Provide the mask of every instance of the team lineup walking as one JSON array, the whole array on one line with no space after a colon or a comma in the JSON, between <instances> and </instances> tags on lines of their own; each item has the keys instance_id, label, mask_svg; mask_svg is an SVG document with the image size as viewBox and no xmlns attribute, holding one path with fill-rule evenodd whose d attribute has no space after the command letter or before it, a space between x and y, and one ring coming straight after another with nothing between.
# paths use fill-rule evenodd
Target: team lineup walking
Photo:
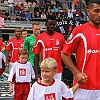
<instances>
[{"instance_id":1,"label":"team lineup walking","mask_svg":"<svg viewBox=\"0 0 100 100\"><path fill-rule=\"evenodd\" d=\"M60 32L58 32L57 27L57 23L58 19L64 21L63 17L62 19L61 19L54 15L54 13L49 13L47 17L46 15L45 21L45 25L46 29L41 31L42 25L38 22L40 21L33 22L31 28L31 33L29 36L29 31L25 28L15 28L14 31L13 37L9 38L6 44L3 39L1 29L0 32L0 84L3 83L4 79L3 73L5 73L5 70L8 69L8 75L7 82L10 84L6 87L9 87L9 92L12 94L13 100L100 100L100 64L100 8L100 0L88 0L88 4L87 2L85 10L87 15L88 15L88 20L80 25L75 27L71 26L71 30L67 30L67 35L67 36L62 32L66 32L64 29L66 27L62 26L58 26L61 28L59 28ZM79 6L75 5L77 12L76 10L77 13L74 20L74 15L72 14L74 7L73 9L74 0L68 0L72 2L67 2L69 6L68 7L69 11L68 12L69 17L66 19L71 20L78 21L82 21L84 18L79 17L80 13L78 16L79 9ZM13 14L10 16L14 16L15 12L9 12ZM72 55L74 55L74 58L75 62L73 62ZM38 9L38 3L36 3L37 7L36 5L37 11ZM67 71L68 72L64 73L66 69L67 67ZM31 20L32 22L32 19L27 19L27 21ZM13 1L15 0L9 0L9 2ZM53 4L55 2L52 0L51 0ZM0 11L0 17L2 13ZM54 12L56 11L57 14L57 8ZM71 76L69 73L70 70ZM37 14L38 10L37 12L34 13ZM63 81L66 80L67 82ZM50 9L49 6L48 9Z\"/></svg>"}]
</instances>

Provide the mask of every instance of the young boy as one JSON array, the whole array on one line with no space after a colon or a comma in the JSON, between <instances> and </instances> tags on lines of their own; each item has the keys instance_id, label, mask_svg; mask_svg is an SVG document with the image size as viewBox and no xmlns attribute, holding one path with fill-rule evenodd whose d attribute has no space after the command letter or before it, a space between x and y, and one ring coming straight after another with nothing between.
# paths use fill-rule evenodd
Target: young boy
<instances>
[{"instance_id":1,"label":"young boy","mask_svg":"<svg viewBox=\"0 0 100 100\"><path fill-rule=\"evenodd\" d=\"M2 65L2 61L6 62L4 61L6 61L5 55L0 51L0 81L3 81L3 78L1 77L3 70Z\"/></svg>"},{"instance_id":2,"label":"young boy","mask_svg":"<svg viewBox=\"0 0 100 100\"><path fill-rule=\"evenodd\" d=\"M30 85L31 79L34 79L35 75L32 67L30 63L27 61L28 57L28 51L25 49L23 48L19 50L19 55L18 53L19 59L19 61L15 62L15 63L12 68L8 79L10 88L9 89L10 93L11 92L13 91L12 82L14 76L15 74L15 78L14 93L14 100L27 100L28 95L30 90Z\"/></svg>"},{"instance_id":3,"label":"young boy","mask_svg":"<svg viewBox=\"0 0 100 100\"><path fill-rule=\"evenodd\" d=\"M28 96L28 99L26 100L62 100L62 97L68 99L68 98L72 98L73 97L73 93L79 88L80 84L84 84L82 83L77 83L76 85L69 89L67 87L62 81L55 79L54 78L55 73L56 75L57 67L57 63L55 59L51 58L47 58L42 61L40 66L41 70L42 80L35 82L32 87ZM83 81L86 82L86 80Z\"/></svg>"}]
</instances>

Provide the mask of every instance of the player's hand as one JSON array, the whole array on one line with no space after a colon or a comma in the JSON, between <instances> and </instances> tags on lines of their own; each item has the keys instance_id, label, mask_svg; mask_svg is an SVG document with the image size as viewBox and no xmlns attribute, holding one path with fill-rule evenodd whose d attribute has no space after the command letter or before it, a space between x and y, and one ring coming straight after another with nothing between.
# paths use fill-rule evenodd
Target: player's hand
<instances>
[{"instance_id":1,"label":"player's hand","mask_svg":"<svg viewBox=\"0 0 100 100\"><path fill-rule=\"evenodd\" d=\"M76 79L79 84L81 84L85 83L88 79L87 75L84 73L79 73L75 75Z\"/></svg>"},{"instance_id":2,"label":"player's hand","mask_svg":"<svg viewBox=\"0 0 100 100\"><path fill-rule=\"evenodd\" d=\"M7 60L5 64L8 68L9 66L9 62Z\"/></svg>"},{"instance_id":3,"label":"player's hand","mask_svg":"<svg viewBox=\"0 0 100 100\"><path fill-rule=\"evenodd\" d=\"M12 93L13 92L13 88L12 85L9 89L9 92Z\"/></svg>"},{"instance_id":4,"label":"player's hand","mask_svg":"<svg viewBox=\"0 0 100 100\"><path fill-rule=\"evenodd\" d=\"M5 49L5 47L4 47L1 49L2 53Z\"/></svg>"},{"instance_id":5,"label":"player's hand","mask_svg":"<svg viewBox=\"0 0 100 100\"><path fill-rule=\"evenodd\" d=\"M36 74L35 76L35 80L40 80L41 79L41 75L40 74Z\"/></svg>"}]
</instances>

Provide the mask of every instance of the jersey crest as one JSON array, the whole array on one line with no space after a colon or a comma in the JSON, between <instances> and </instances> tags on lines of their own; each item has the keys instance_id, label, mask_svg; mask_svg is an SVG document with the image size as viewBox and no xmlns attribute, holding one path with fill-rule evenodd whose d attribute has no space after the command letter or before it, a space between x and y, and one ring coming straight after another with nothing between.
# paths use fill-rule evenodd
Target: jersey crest
<instances>
[{"instance_id":1,"label":"jersey crest","mask_svg":"<svg viewBox=\"0 0 100 100\"><path fill-rule=\"evenodd\" d=\"M59 40L57 38L56 43L56 45L59 45Z\"/></svg>"}]
</instances>

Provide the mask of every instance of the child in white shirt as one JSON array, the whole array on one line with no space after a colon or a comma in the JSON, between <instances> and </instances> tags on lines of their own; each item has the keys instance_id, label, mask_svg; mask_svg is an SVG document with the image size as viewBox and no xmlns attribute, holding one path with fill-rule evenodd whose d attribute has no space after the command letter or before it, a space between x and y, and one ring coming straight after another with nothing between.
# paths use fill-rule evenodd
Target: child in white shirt
<instances>
[{"instance_id":1,"label":"child in white shirt","mask_svg":"<svg viewBox=\"0 0 100 100\"><path fill-rule=\"evenodd\" d=\"M41 70L42 80L40 80L34 83L32 87L28 96L28 99L26 100L62 100L62 97L67 99L69 98L73 98L73 93L79 88L80 84L84 84L82 83L77 83L76 85L69 89L62 81L55 79L54 78L55 73L56 75L57 67L57 63L55 59L51 58L48 58L44 59L41 63L40 68Z\"/></svg>"},{"instance_id":2,"label":"child in white shirt","mask_svg":"<svg viewBox=\"0 0 100 100\"><path fill-rule=\"evenodd\" d=\"M27 61L28 59L28 51L26 49L22 48L19 52L19 61L15 62L15 63L12 68L8 79L10 87L11 88L9 89L11 93L13 91L12 82L14 76L15 76L15 80L14 83L15 81L14 90L14 100L27 100L28 95L30 90L30 85L31 79L34 79L35 77L34 71L31 64L29 64L31 63Z\"/></svg>"}]
</instances>

